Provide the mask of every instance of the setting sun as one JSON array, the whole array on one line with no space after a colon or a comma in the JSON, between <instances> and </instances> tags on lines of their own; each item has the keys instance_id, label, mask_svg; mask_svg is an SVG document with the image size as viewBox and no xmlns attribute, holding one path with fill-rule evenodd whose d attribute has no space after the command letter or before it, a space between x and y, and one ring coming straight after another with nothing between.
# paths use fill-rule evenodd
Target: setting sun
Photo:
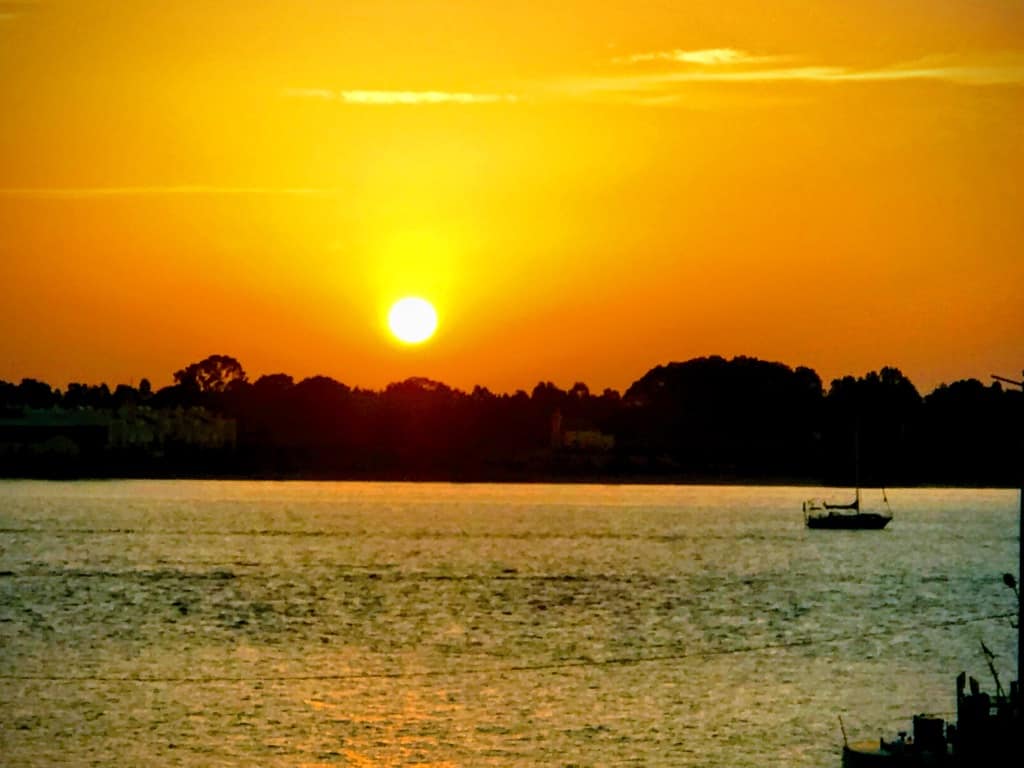
<instances>
[{"instance_id":1,"label":"setting sun","mask_svg":"<svg viewBox=\"0 0 1024 768\"><path fill-rule=\"evenodd\" d=\"M459 389L512 393L544 382L625 391L653 365L708 355L749 356L815 369L825 383L895 363L921 388L1019 370L1024 308L1017 287L1024 284L1024 141L1024 3L1013 1L869 2L724 0L718 3L567 0L563 3L472 3L438 0L302 3L189 0L167 3L70 0L0 0L0 115L0 214L0 380L119 384L148 377L158 389L184 361L218 350L241 358L252 375L332 376L355 388L383 388L414 373ZM404 297L423 297L442 315L432 336L406 322L388 319L393 303ZM835 311L839 286L858 311Z\"/></svg>"},{"instance_id":2,"label":"setting sun","mask_svg":"<svg viewBox=\"0 0 1024 768\"><path fill-rule=\"evenodd\" d=\"M427 300L417 297L408 297L399 300L391 307L388 317L388 324L394 336L399 340L408 344L417 344L427 340L434 334L438 323L437 315L433 306Z\"/></svg>"}]
</instances>

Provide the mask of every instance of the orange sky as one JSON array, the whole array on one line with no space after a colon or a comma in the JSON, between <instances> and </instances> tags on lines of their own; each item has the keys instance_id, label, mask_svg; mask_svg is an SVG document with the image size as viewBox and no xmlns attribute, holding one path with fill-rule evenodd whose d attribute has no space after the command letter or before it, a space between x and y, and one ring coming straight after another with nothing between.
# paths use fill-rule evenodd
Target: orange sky
<instances>
[{"instance_id":1,"label":"orange sky","mask_svg":"<svg viewBox=\"0 0 1024 768\"><path fill-rule=\"evenodd\" d=\"M540 379L623 389L654 365L706 354L747 355L815 368L825 380L895 364L926 392L942 381L1021 372L1024 353L1024 5L1017 0L800 0L484 2L473 0L242 1L0 0L0 380L169 383L172 371L214 352L237 356L252 377L281 370L300 377L321 373L366 388L421 374L461 388L530 389ZM433 341L413 349L390 342L384 322L389 303L409 293L433 300L442 322Z\"/></svg>"}]
</instances>

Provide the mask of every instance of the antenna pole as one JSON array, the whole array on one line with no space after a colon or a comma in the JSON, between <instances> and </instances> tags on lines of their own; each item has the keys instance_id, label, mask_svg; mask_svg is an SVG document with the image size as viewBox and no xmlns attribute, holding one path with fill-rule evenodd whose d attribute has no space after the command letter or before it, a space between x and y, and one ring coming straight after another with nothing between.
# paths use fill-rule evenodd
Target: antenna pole
<instances>
[{"instance_id":1,"label":"antenna pole","mask_svg":"<svg viewBox=\"0 0 1024 768\"><path fill-rule=\"evenodd\" d=\"M1021 476L1021 487L1019 493L1019 513L1018 536L1019 541L1018 564L1018 589L1024 589L1024 466L1019 469ZM1024 696L1022 685L1024 681L1024 655L1022 655L1021 634L1021 621L1024 616L1022 612L1022 603L1018 592L1018 605L1017 628L1018 633L1017 648L1017 677L1018 697ZM1004 383L1019 387L1024 391L1024 382L997 375L992 373L992 378ZM1021 377L1024 378L1024 370Z\"/></svg>"}]
</instances>

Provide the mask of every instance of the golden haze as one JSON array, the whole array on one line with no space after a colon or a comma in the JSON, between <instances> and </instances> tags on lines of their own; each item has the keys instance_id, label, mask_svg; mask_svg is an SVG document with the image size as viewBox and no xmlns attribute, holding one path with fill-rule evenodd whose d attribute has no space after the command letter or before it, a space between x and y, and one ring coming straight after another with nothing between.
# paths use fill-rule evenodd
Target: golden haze
<instances>
[{"instance_id":1,"label":"golden haze","mask_svg":"<svg viewBox=\"0 0 1024 768\"><path fill-rule=\"evenodd\" d=\"M923 389L957 378L1020 371L1024 311L1024 7L1015 2L753 2L523 2L513 8L447 0L252 4L231 0L162 3L0 2L0 150L0 379L168 382L172 371L213 351L237 356L251 373L328 374L354 386L376 387L416 374L463 388L528 389L540 379L623 388L655 364L706 354L746 354L814 368L827 378L896 364ZM435 303L445 323L431 343L413 349L387 344L384 316L394 299L419 294Z\"/></svg>"}]
</instances>

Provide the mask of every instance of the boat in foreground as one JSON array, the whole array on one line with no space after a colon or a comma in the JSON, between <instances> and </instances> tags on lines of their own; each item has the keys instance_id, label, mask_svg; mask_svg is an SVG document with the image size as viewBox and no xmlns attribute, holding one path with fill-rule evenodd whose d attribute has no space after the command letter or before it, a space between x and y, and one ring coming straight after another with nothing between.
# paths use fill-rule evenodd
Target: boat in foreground
<instances>
[{"instance_id":1,"label":"boat in foreground","mask_svg":"<svg viewBox=\"0 0 1024 768\"><path fill-rule=\"evenodd\" d=\"M851 745L844 742L842 753L842 768L867 768L886 766L892 768L924 768L932 766L946 766L950 768L1000 768L1019 765L1021 758L1021 703L1019 682L1011 682L1009 696L997 688L995 697L983 692L974 678L969 678L969 690L965 691L966 675L962 672L957 678L957 718L955 723L948 723L939 718L921 714L914 716L912 736L902 731L896 739Z\"/></svg>"},{"instance_id":2,"label":"boat in foreground","mask_svg":"<svg viewBox=\"0 0 1024 768\"><path fill-rule=\"evenodd\" d=\"M850 745L843 730L842 768L870 768L874 766L890 766L894 768L924 768L928 766L947 766L951 768L1007 768L1020 765L1024 755L1024 698L1021 691L1020 678L1024 649L1021 644L1020 627L1024 615L1017 578L1007 572L1003 577L1003 583L1012 590L1016 598L1017 660L1018 680L1010 682L1008 694L1003 688L993 662L994 656L982 641L981 646L995 685L995 695L981 691L978 681L962 672L956 678L956 722L945 722L940 718L923 714L913 717L913 734L909 737L904 731L893 741L880 740L876 743ZM1020 550L1018 564L1020 583L1024 582L1024 496L1022 488L1020 499L1020 519L1018 537Z\"/></svg>"},{"instance_id":3,"label":"boat in foreground","mask_svg":"<svg viewBox=\"0 0 1024 768\"><path fill-rule=\"evenodd\" d=\"M1021 674L1024 669L1024 646L1021 641L1021 626L1024 621L1024 607L1018 585L1024 586L1024 485L1019 495L1018 549L1018 577L1006 572L1002 582L1013 591L1016 599L1017 659L1017 680L1010 683L1008 694L1004 691L993 663L994 655L981 643L996 689L994 696L981 691L978 682L961 671L956 680L956 723L948 723L930 715L918 715L913 718L913 736L901 732L896 740L850 746L843 726L842 768L869 768L873 766L890 766L894 768L924 768L928 766L948 766L952 768L1007 768L1020 765L1024 755L1024 698L1021 687ZM1024 382L996 376L996 378L1024 388ZM853 509L859 513L859 492Z\"/></svg>"}]
</instances>

